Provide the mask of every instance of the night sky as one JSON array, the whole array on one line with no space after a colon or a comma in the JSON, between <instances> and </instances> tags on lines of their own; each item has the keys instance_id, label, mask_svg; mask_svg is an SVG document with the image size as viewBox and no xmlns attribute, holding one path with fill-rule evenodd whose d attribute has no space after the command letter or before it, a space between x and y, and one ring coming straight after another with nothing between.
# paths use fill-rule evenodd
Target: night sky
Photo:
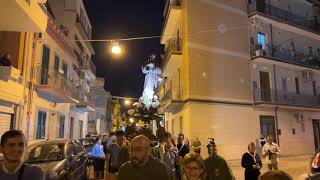
<instances>
[{"instance_id":1,"label":"night sky","mask_svg":"<svg viewBox=\"0 0 320 180\"><path fill-rule=\"evenodd\" d=\"M93 27L93 35L92 39L112 39L138 37L146 36L161 35L163 23L163 18L162 14L165 0L84 0L84 1L89 18ZM133 97L137 98L141 96L143 88L144 76L141 71L141 67L150 53L155 53L158 55L162 53L163 49L160 43L160 38L129 41L120 41L121 46L124 46L125 53L119 57L116 57L110 53L110 43L104 42L93 42L93 46L97 55L91 57L97 68L97 76L106 78L105 89L111 92L112 95L118 96Z\"/></svg>"}]
</instances>

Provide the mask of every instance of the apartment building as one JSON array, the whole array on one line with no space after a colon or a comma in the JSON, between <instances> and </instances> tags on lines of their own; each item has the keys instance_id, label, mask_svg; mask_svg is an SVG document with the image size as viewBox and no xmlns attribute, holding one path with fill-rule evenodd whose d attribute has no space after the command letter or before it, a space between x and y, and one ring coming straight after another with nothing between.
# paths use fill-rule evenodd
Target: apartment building
<instances>
[{"instance_id":1,"label":"apartment building","mask_svg":"<svg viewBox=\"0 0 320 180\"><path fill-rule=\"evenodd\" d=\"M228 159L240 159L242 153L247 150L247 144L251 141L255 142L257 138L271 134L275 137L275 141L280 145L282 155L295 155L312 153L320 144L319 126L320 122L319 98L320 68L320 45L319 6L316 2L304 0L243 0L239 1L209 0L167 0L164 12L165 21L161 41L165 46L165 52L163 62L163 75L165 79L158 90L161 102L161 106L165 113L165 128L175 136L179 133L184 133L190 140L198 136L203 145L203 155L207 156L206 147L209 138L214 137L220 153Z\"/></svg>"},{"instance_id":2,"label":"apartment building","mask_svg":"<svg viewBox=\"0 0 320 180\"><path fill-rule=\"evenodd\" d=\"M73 11L67 11L58 5L64 5L64 1L16 0L18 1L6 1L1 4L1 10L2 17L0 25L0 53L2 55L8 52L12 55L11 62L11 66L0 66L0 135L4 132L10 129L18 129L23 130L29 143L49 139L67 139L80 138L84 137L87 133L88 111L94 110L89 105L87 96L90 91L89 85L91 81L95 79L95 67L91 60L91 55L94 51L90 43L86 43L80 40L88 39L88 32L91 37L91 25L89 29L81 24L85 21L90 25L90 23L86 15L81 15L82 19L79 19L76 9L81 7L75 6ZM82 5L82 13L86 13L85 12L82 0L72 2ZM65 12L64 17L59 11Z\"/></svg>"},{"instance_id":3,"label":"apartment building","mask_svg":"<svg viewBox=\"0 0 320 180\"><path fill-rule=\"evenodd\" d=\"M91 133L104 134L108 133L112 130L113 126L112 121L112 112L113 108L112 97L111 93L106 91L104 88L105 81L104 78L98 77L96 79L91 85L90 89L91 89L90 93L91 101L94 105L94 112L90 112L89 115L89 120L94 124L94 128L93 128Z\"/></svg>"},{"instance_id":4,"label":"apartment building","mask_svg":"<svg viewBox=\"0 0 320 180\"><path fill-rule=\"evenodd\" d=\"M80 96L78 104L73 104L71 107L70 117L71 119L71 126L74 126L74 130L71 134L70 138L75 138L84 137L87 133L87 128L89 112L94 111L94 108L91 102L89 94L90 92L90 84L95 80L96 68L91 59L91 55L94 55L95 53L93 48L91 42L85 40L91 39L92 33L92 27L86 11L82 0L74 0L62 1L48 0L52 11L54 12L57 23L60 28L64 33L66 37L71 43L73 48L73 52L76 56L77 64L80 65L76 67L78 74L80 78L79 82L81 87L79 92Z\"/></svg>"},{"instance_id":5,"label":"apartment building","mask_svg":"<svg viewBox=\"0 0 320 180\"><path fill-rule=\"evenodd\" d=\"M0 13L0 57L7 53L11 55L11 66L0 66L0 136L6 131L12 129L19 129L24 130L25 126L26 118L24 117L24 113L27 109L26 102L28 102L28 88L30 84L29 73L31 72L26 68L31 59L33 50L31 45L35 42L34 35L36 33L45 32L47 25L47 20L46 9L44 5L45 0L19 0L13 1L7 0L1 2Z\"/></svg>"}]
</instances>

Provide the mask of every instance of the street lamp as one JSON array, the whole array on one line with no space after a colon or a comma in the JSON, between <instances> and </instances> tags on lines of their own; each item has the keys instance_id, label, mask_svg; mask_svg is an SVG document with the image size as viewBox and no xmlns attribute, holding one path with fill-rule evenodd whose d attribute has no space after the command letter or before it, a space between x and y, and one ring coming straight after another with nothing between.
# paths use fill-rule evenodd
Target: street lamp
<instances>
[{"instance_id":1,"label":"street lamp","mask_svg":"<svg viewBox=\"0 0 320 180\"><path fill-rule=\"evenodd\" d=\"M113 41L111 42L112 44L112 49L111 50L113 54L117 54L117 55L121 54L121 49L118 42Z\"/></svg>"},{"instance_id":2,"label":"street lamp","mask_svg":"<svg viewBox=\"0 0 320 180\"><path fill-rule=\"evenodd\" d=\"M125 105L127 105L127 106L131 104L131 101L128 99L125 100Z\"/></svg>"},{"instance_id":3,"label":"street lamp","mask_svg":"<svg viewBox=\"0 0 320 180\"><path fill-rule=\"evenodd\" d=\"M132 118L129 119L130 123L134 123L134 119Z\"/></svg>"}]
</instances>

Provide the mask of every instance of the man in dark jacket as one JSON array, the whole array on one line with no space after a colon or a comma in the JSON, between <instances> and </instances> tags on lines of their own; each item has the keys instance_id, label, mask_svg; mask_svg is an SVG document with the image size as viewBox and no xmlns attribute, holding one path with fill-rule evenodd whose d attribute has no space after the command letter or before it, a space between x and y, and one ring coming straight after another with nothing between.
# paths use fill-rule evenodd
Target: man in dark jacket
<instances>
[{"instance_id":1,"label":"man in dark jacket","mask_svg":"<svg viewBox=\"0 0 320 180\"><path fill-rule=\"evenodd\" d=\"M140 135L136 137L131 141L131 147L130 160L121 166L119 172L118 176L118 180L172 180L173 177L168 167L164 163L159 160L152 157L150 149L150 141L145 135Z\"/></svg>"},{"instance_id":2,"label":"man in dark jacket","mask_svg":"<svg viewBox=\"0 0 320 180\"><path fill-rule=\"evenodd\" d=\"M185 141L184 134L180 133L178 136L177 143L178 141L177 145L179 156L183 158L186 154L190 152L189 144L186 144Z\"/></svg>"},{"instance_id":3,"label":"man in dark jacket","mask_svg":"<svg viewBox=\"0 0 320 180\"><path fill-rule=\"evenodd\" d=\"M205 160L205 165L207 169L207 180L231 180L235 179L225 159L217 154L217 149L214 140L212 140L208 146L211 146L207 148L211 148L211 155L206 159Z\"/></svg>"}]
</instances>

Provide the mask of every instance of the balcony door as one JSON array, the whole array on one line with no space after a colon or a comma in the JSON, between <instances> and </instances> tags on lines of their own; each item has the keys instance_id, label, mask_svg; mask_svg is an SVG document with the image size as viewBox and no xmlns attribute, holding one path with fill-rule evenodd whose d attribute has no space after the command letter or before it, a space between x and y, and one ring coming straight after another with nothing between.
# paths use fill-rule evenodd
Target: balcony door
<instances>
[{"instance_id":1,"label":"balcony door","mask_svg":"<svg viewBox=\"0 0 320 180\"><path fill-rule=\"evenodd\" d=\"M264 101L271 101L271 94L270 77L269 72L266 72L260 71L260 80L261 96L261 100Z\"/></svg>"},{"instance_id":2,"label":"balcony door","mask_svg":"<svg viewBox=\"0 0 320 180\"><path fill-rule=\"evenodd\" d=\"M313 122L313 127L314 139L315 149L316 151L319 147L320 149L320 120L312 120Z\"/></svg>"},{"instance_id":3,"label":"balcony door","mask_svg":"<svg viewBox=\"0 0 320 180\"><path fill-rule=\"evenodd\" d=\"M49 74L48 75L49 71L50 49L46 46L44 44L43 49L42 59L41 70L41 84L45 84L44 85L48 84Z\"/></svg>"}]
</instances>

